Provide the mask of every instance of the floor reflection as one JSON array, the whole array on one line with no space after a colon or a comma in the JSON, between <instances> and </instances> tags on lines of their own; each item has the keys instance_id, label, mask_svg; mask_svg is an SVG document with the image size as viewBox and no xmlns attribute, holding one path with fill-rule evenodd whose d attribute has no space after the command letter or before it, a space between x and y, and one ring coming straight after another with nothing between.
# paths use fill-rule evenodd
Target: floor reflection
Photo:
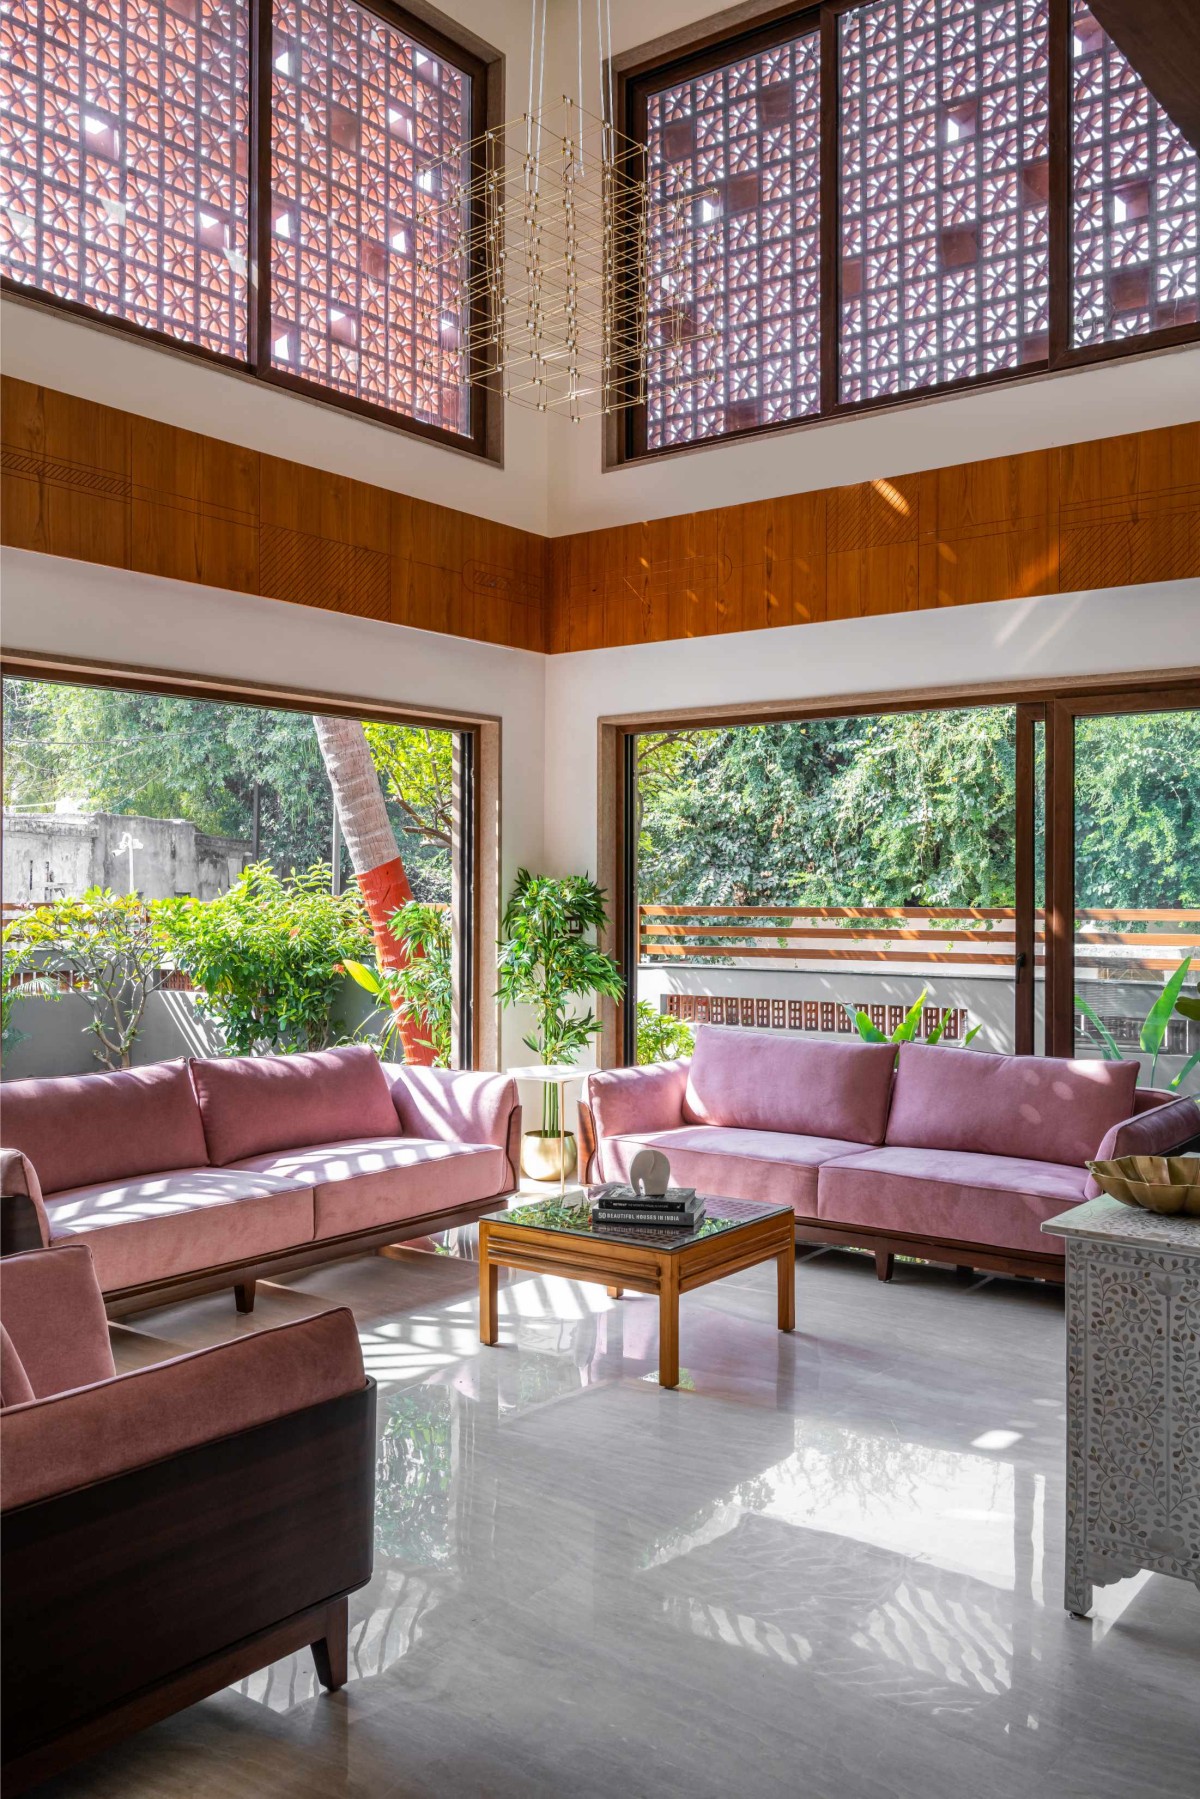
<instances>
[{"instance_id":1,"label":"floor reflection","mask_svg":"<svg viewBox=\"0 0 1200 1799\"><path fill-rule=\"evenodd\" d=\"M229 1789L185 1748L238 1745L239 1788L251 1795L551 1799L607 1793L763 1796L803 1791L806 1799L1041 1799L1138 1799L1195 1793L1194 1658L1200 1651L1200 1598L1179 1583L1147 1578L1103 1596L1094 1626L1062 1613L1062 1309L1054 1293L1009 1281L967 1289L933 1270L908 1271L887 1289L848 1256L799 1265L797 1333L774 1329L774 1271L754 1269L683 1300L681 1390L658 1388L656 1305L642 1297L611 1301L601 1288L513 1272L501 1287L499 1346L478 1345L473 1232L416 1251L313 1270L261 1297L253 1328L332 1303L350 1303L379 1393L376 1576L352 1602L350 1684L337 1700L319 1695L308 1655L293 1656L57 1785L53 1792L206 1799ZM247 1328L221 1297L174 1309L146 1327L191 1345Z\"/></svg>"}]
</instances>

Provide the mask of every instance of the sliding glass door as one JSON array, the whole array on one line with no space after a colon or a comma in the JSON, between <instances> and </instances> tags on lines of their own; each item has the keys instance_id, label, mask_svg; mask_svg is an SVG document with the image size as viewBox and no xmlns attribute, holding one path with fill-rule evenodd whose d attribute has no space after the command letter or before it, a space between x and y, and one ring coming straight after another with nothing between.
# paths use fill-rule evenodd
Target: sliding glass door
<instances>
[{"instance_id":1,"label":"sliding glass door","mask_svg":"<svg viewBox=\"0 0 1200 1799\"><path fill-rule=\"evenodd\" d=\"M821 717L649 724L627 729L620 841L624 843L623 947L632 1000L625 1010L624 1059L646 1061L686 1051L690 1026L705 1023L831 1036L896 1032L999 1051L1138 1060L1141 1084L1200 1093L1200 684L911 707Z\"/></svg>"},{"instance_id":2,"label":"sliding glass door","mask_svg":"<svg viewBox=\"0 0 1200 1799\"><path fill-rule=\"evenodd\" d=\"M1073 806L1072 1051L1077 1057L1130 1057L1141 1063L1140 1085L1200 1093L1200 761L1200 706L1167 706L1150 709L1077 712L1073 722Z\"/></svg>"}]
</instances>

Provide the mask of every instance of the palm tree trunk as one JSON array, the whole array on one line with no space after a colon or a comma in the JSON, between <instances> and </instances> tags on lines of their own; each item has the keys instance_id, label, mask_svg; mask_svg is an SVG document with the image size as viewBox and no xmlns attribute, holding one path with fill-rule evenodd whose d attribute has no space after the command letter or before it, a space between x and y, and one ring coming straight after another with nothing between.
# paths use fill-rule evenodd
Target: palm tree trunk
<instances>
[{"instance_id":1,"label":"palm tree trunk","mask_svg":"<svg viewBox=\"0 0 1200 1799\"><path fill-rule=\"evenodd\" d=\"M389 921L397 909L413 897L388 814L375 765L361 723L349 718L314 717L314 726L335 799L344 838L371 923L380 970L405 967L408 957L391 932ZM393 1001L406 1063L431 1065L435 1056L431 1045L421 1041L423 1021L413 1017Z\"/></svg>"}]
</instances>

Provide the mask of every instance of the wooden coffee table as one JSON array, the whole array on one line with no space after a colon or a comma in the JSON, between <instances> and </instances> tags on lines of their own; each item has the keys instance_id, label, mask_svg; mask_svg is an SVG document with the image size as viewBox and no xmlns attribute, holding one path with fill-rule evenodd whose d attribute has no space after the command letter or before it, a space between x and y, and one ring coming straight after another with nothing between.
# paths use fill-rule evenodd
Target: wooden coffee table
<instances>
[{"instance_id":1,"label":"wooden coffee table","mask_svg":"<svg viewBox=\"0 0 1200 1799\"><path fill-rule=\"evenodd\" d=\"M707 1217L697 1232L665 1233L655 1228L592 1229L590 1199L536 1201L483 1217L479 1223L480 1287L480 1339L494 1345L498 1334L497 1301L499 1268L505 1266L603 1284L613 1298L627 1289L659 1296L660 1385L674 1389L679 1379L678 1319L680 1294L772 1258L777 1264L778 1328L784 1332L794 1329L794 1214L789 1207L706 1196Z\"/></svg>"}]
</instances>

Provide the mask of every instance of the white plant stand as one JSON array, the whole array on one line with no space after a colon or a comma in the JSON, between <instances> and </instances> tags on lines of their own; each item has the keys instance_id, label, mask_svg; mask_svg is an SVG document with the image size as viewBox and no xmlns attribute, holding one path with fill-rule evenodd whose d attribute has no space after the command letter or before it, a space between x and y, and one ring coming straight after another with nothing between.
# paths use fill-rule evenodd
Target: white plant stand
<instances>
[{"instance_id":1,"label":"white plant stand","mask_svg":"<svg viewBox=\"0 0 1200 1799\"><path fill-rule=\"evenodd\" d=\"M589 1071L574 1064L539 1064L510 1069L506 1072L516 1080L558 1086L558 1101L560 1169L560 1198L565 1195L566 1187L565 1164L565 1088L573 1080L584 1080Z\"/></svg>"}]
</instances>

